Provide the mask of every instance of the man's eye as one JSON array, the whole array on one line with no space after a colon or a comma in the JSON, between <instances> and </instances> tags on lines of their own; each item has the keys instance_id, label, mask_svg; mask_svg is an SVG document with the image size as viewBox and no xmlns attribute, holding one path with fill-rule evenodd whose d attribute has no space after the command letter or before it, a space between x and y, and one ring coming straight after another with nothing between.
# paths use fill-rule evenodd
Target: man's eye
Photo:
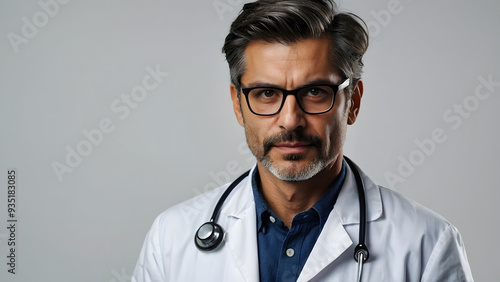
<instances>
[{"instance_id":1,"label":"man's eye","mask_svg":"<svg viewBox=\"0 0 500 282\"><path fill-rule=\"evenodd\" d=\"M278 94L275 90L269 89L264 90L260 91L260 92L259 96L263 98L273 98L277 96Z\"/></svg>"},{"instance_id":2,"label":"man's eye","mask_svg":"<svg viewBox=\"0 0 500 282\"><path fill-rule=\"evenodd\" d=\"M324 89L320 88L309 88L304 94L304 96L308 96L313 97L318 96L327 95L327 93Z\"/></svg>"}]
</instances>

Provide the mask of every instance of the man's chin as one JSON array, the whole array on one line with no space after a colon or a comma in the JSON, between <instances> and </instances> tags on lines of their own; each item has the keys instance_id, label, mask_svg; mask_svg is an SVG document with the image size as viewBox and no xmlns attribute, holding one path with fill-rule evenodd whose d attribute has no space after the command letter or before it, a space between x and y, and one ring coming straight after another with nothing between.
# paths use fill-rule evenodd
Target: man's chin
<instances>
[{"instance_id":1,"label":"man's chin","mask_svg":"<svg viewBox=\"0 0 500 282\"><path fill-rule=\"evenodd\" d=\"M276 177L281 180L286 181L302 181L307 180L311 178L317 174L325 168L325 163L321 161L308 162L303 162L299 160L287 160L277 163L271 162L267 162L263 161L262 164L265 167ZM290 156L292 159L296 157L295 154L294 156Z\"/></svg>"}]
</instances>

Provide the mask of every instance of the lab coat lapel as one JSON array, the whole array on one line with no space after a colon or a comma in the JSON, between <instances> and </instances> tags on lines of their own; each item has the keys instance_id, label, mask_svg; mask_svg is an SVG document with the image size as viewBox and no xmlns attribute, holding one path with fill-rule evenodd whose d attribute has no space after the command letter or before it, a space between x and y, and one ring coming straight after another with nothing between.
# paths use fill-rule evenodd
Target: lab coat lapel
<instances>
[{"instance_id":1,"label":"lab coat lapel","mask_svg":"<svg viewBox=\"0 0 500 282\"><path fill-rule=\"evenodd\" d=\"M226 248L232 255L236 264L240 271L245 281L259 281L259 268L256 223L255 206L250 177L246 177L242 182L233 192L231 196L226 200L227 206L221 210L221 219L225 216L225 226L229 226L224 239Z\"/></svg>"},{"instance_id":2,"label":"lab coat lapel","mask_svg":"<svg viewBox=\"0 0 500 282\"><path fill-rule=\"evenodd\" d=\"M318 274L319 272L336 259L352 245L352 242L348 234L344 228L340 219L336 213L332 212L329 217L308 258L303 268L297 281L308 281Z\"/></svg>"},{"instance_id":3,"label":"lab coat lapel","mask_svg":"<svg viewBox=\"0 0 500 282\"><path fill-rule=\"evenodd\" d=\"M353 243L352 239L345 229L343 225L354 224L359 224L359 204L356 184L352 170L348 168L344 183L334 207L329 216L317 241L310 254L297 281L309 281L328 265L335 260L350 247ZM356 166L363 180L367 205L367 222L377 220L382 214L382 208L380 192L378 186L372 181Z\"/></svg>"}]
</instances>

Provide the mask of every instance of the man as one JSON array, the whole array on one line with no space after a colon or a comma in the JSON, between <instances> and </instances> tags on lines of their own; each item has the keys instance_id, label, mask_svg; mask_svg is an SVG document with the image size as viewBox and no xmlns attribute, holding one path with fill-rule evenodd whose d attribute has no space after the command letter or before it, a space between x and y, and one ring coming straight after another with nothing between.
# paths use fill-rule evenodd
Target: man
<instances>
[{"instance_id":1,"label":"man","mask_svg":"<svg viewBox=\"0 0 500 282\"><path fill-rule=\"evenodd\" d=\"M247 177L240 181L216 209L216 204L228 186L224 186L168 209L157 218L146 238L132 281L358 281L359 276L364 281L473 281L464 248L458 231L441 217L387 189L379 187L360 171L360 179L356 179L358 167L344 159L342 151L347 126L356 121L363 92L361 77L362 57L368 46L368 34L361 20L352 14L336 13L334 3L327 1L311 1L295 0L279 1L264 0L247 4L232 25L223 48L229 65L231 77L230 91L237 120L244 127L248 145L258 162ZM366 219L362 220L360 209L362 193L366 199ZM353 257L357 244L364 245L369 246L369 253L362 249L356 256L357 263ZM364 193L357 191L358 186L364 186ZM203 225L213 213L212 222Z\"/></svg>"}]
</instances>

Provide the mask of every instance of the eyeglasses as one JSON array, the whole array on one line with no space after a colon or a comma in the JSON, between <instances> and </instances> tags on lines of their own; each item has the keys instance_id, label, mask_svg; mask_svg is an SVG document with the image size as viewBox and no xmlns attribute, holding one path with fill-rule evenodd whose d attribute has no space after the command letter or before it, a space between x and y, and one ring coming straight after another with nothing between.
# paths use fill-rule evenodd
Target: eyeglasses
<instances>
[{"instance_id":1,"label":"eyeglasses","mask_svg":"<svg viewBox=\"0 0 500 282\"><path fill-rule=\"evenodd\" d=\"M263 87L241 88L242 91L246 98L249 107L252 113L261 116L269 116L274 115L280 112L285 102L287 96L291 95L295 96L297 102L302 111L308 114L320 114L328 112L333 108L335 97L337 92L347 87L351 83L349 78L339 85L325 84L310 85L291 90L287 90L274 87Z\"/></svg>"}]
</instances>

